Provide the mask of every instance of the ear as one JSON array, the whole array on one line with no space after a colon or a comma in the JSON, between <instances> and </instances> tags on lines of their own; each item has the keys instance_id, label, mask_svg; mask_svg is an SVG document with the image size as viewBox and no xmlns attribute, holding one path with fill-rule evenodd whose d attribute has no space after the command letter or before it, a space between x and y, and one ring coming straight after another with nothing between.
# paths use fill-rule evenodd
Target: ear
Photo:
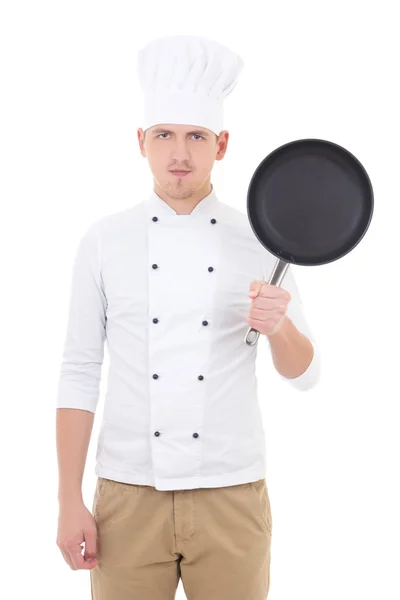
<instances>
[{"instance_id":1,"label":"ear","mask_svg":"<svg viewBox=\"0 0 400 600\"><path fill-rule=\"evenodd\" d=\"M225 130L221 132L220 133L217 140L217 149L216 160L220 160L224 157L227 150L227 148L229 137L229 132Z\"/></svg>"},{"instance_id":2,"label":"ear","mask_svg":"<svg viewBox=\"0 0 400 600\"><path fill-rule=\"evenodd\" d=\"M144 157L146 157L145 146L144 148L145 140L145 133L142 128L139 128L137 131L138 140L141 154Z\"/></svg>"}]
</instances>

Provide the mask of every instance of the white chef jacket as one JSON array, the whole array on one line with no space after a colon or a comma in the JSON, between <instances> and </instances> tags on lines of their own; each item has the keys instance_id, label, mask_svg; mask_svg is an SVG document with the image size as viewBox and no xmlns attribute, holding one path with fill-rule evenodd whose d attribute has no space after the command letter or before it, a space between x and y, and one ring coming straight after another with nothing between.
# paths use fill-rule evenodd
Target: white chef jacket
<instances>
[{"instance_id":1,"label":"white chef jacket","mask_svg":"<svg viewBox=\"0 0 400 600\"><path fill-rule=\"evenodd\" d=\"M243 341L249 327L246 321L251 303L248 297L251 280L268 280L276 259L255 237L246 214L220 201L213 186L211 193L200 201L190 214L179 214L154 192L139 204L96 220L81 237L74 263L67 330L58 386L57 406L88 410L95 413L98 400L105 339L109 355L109 370L102 423L97 445L95 471L98 476L126 483L151 485L160 491L236 485L265 477L265 437L257 394L255 363L258 342L269 343L267 336L261 334L255 347ZM281 285L292 294L287 313L294 323L314 344L314 357L308 369L296 379L283 379L299 390L306 390L315 385L320 376L320 354L305 317L290 266Z\"/></svg>"}]
</instances>

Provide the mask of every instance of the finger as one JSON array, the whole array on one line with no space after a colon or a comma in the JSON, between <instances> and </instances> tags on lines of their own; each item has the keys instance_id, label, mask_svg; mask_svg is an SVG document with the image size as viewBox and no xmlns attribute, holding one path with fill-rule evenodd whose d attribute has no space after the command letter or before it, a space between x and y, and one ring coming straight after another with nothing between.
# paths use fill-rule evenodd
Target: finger
<instances>
[{"instance_id":1,"label":"finger","mask_svg":"<svg viewBox=\"0 0 400 600\"><path fill-rule=\"evenodd\" d=\"M87 568L84 558L80 550L80 546L78 550L75 546L75 548L71 548L69 551L71 557L71 561L73 565L73 568L77 570Z\"/></svg>"},{"instance_id":2,"label":"finger","mask_svg":"<svg viewBox=\"0 0 400 600\"><path fill-rule=\"evenodd\" d=\"M260 296L255 298L250 307L250 311L254 308L262 309L267 310L284 309L286 310L288 303L287 299L281 298L269 298Z\"/></svg>"},{"instance_id":3,"label":"finger","mask_svg":"<svg viewBox=\"0 0 400 600\"><path fill-rule=\"evenodd\" d=\"M292 298L289 292L283 288L271 284L267 284L261 288L258 296L273 298L279 299L283 298L288 301Z\"/></svg>"},{"instance_id":4,"label":"finger","mask_svg":"<svg viewBox=\"0 0 400 600\"><path fill-rule=\"evenodd\" d=\"M87 560L85 556L84 557L84 565L86 565L82 568L90 569L94 568L98 563L98 559L97 558L89 557Z\"/></svg>"},{"instance_id":5,"label":"finger","mask_svg":"<svg viewBox=\"0 0 400 600\"><path fill-rule=\"evenodd\" d=\"M261 289L266 283L265 281L261 280L253 280L250 285L249 294L250 297L256 297L259 293Z\"/></svg>"},{"instance_id":6,"label":"finger","mask_svg":"<svg viewBox=\"0 0 400 600\"><path fill-rule=\"evenodd\" d=\"M271 319L281 318L285 314L286 310L283 308L279 307L272 310L268 310L256 308L251 308L249 312L249 318L264 321Z\"/></svg>"},{"instance_id":7,"label":"finger","mask_svg":"<svg viewBox=\"0 0 400 600\"><path fill-rule=\"evenodd\" d=\"M248 325L254 328L267 335L271 335L279 330L284 321L284 317L278 318L268 319L264 321L261 321L257 319L248 319Z\"/></svg>"},{"instance_id":8,"label":"finger","mask_svg":"<svg viewBox=\"0 0 400 600\"><path fill-rule=\"evenodd\" d=\"M85 549L85 559L92 558L96 558L96 550L97 532L97 528L93 529L87 529L84 531Z\"/></svg>"},{"instance_id":9,"label":"finger","mask_svg":"<svg viewBox=\"0 0 400 600\"><path fill-rule=\"evenodd\" d=\"M65 561L70 567L70 568L74 568L73 567L71 560L70 555L68 551L63 549L64 548L60 548L60 550L63 556Z\"/></svg>"},{"instance_id":10,"label":"finger","mask_svg":"<svg viewBox=\"0 0 400 600\"><path fill-rule=\"evenodd\" d=\"M274 330L279 322L280 322L280 319L269 319L265 320L253 319L247 319L247 324L260 332L261 330L265 333L269 333L269 332Z\"/></svg>"},{"instance_id":11,"label":"finger","mask_svg":"<svg viewBox=\"0 0 400 600\"><path fill-rule=\"evenodd\" d=\"M89 557L87 558L85 554L83 557L83 569L89 569L89 570L95 567L98 563L98 559L94 557Z\"/></svg>"}]
</instances>

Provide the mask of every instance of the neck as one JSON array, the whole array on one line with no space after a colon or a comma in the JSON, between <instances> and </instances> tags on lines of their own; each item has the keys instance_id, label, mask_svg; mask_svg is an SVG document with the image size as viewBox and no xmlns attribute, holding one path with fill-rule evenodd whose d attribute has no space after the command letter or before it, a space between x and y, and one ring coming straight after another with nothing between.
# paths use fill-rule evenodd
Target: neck
<instances>
[{"instance_id":1,"label":"neck","mask_svg":"<svg viewBox=\"0 0 400 600\"><path fill-rule=\"evenodd\" d=\"M174 210L178 214L190 214L200 201L211 193L213 186L208 178L202 186L187 197L179 198L169 196L154 180L154 192Z\"/></svg>"}]
</instances>

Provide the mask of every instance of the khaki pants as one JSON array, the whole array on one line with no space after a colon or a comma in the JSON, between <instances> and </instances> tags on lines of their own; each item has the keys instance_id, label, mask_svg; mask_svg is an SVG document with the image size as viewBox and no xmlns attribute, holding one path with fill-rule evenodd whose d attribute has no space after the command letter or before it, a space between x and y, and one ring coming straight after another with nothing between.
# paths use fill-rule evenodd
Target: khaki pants
<instances>
[{"instance_id":1,"label":"khaki pants","mask_svg":"<svg viewBox=\"0 0 400 600\"><path fill-rule=\"evenodd\" d=\"M93 506L93 514L98 528L97 549L98 564L90 572L92 600L174 600L180 577L187 600L266 600L270 583L270 550L272 526L271 509L265 480L225 487L167 491L160 491L151 486L126 484L98 477Z\"/></svg>"}]
</instances>

